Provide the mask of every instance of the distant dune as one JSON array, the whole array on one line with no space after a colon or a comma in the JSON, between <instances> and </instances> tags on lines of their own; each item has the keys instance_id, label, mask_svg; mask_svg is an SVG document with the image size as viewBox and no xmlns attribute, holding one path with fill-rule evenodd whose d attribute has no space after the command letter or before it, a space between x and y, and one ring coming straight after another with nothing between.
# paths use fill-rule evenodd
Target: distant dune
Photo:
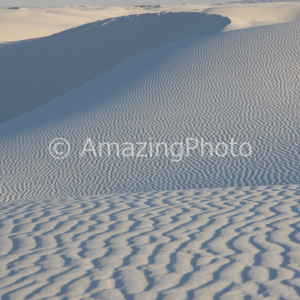
<instances>
[{"instance_id":1,"label":"distant dune","mask_svg":"<svg viewBox=\"0 0 300 300\"><path fill-rule=\"evenodd\" d=\"M285 22L299 20L300 2L290 2L286 1L281 3L260 3L253 5L247 3L252 1L244 1L245 3L223 3L223 5L205 4L199 4L199 0L197 4L163 5L156 5L131 5L127 3L123 6L100 6L78 5L67 5L59 7L38 7L34 8L22 7L16 7L19 9L0 8L0 42L12 42L20 40L31 39L46 36L88 23L117 17L149 13L184 12L201 12L216 13L231 18L231 25L226 27L226 30L234 30L240 28L244 28L271 23ZM271 1L256 1L259 2L273 2Z\"/></svg>"},{"instance_id":2,"label":"distant dune","mask_svg":"<svg viewBox=\"0 0 300 300\"><path fill-rule=\"evenodd\" d=\"M224 5L220 7L216 7L206 10L205 12L213 14L217 14L225 16L230 18L239 19L244 21L259 22L269 22L276 23L285 22L300 21L300 3L297 5L293 5L293 6L289 4L285 5L278 5L274 6L268 5L227 5L229 6Z\"/></svg>"}]
</instances>

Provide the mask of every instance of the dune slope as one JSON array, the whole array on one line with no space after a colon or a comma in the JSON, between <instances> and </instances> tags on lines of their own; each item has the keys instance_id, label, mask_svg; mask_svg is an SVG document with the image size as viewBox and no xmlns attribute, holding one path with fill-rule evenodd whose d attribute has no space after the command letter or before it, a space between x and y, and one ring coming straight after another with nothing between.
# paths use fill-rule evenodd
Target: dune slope
<instances>
[{"instance_id":1,"label":"dune slope","mask_svg":"<svg viewBox=\"0 0 300 300\"><path fill-rule=\"evenodd\" d=\"M0 63L1 67L0 78L0 97L1 101L0 122L4 121L33 109L81 85L122 62L143 52L162 45L182 40L219 32L231 21L227 18L215 15L208 15L200 13L180 13L147 14L128 16L91 23L56 34L49 37L7 45L0 49Z\"/></svg>"},{"instance_id":2,"label":"dune slope","mask_svg":"<svg viewBox=\"0 0 300 300\"><path fill-rule=\"evenodd\" d=\"M37 199L70 195L96 195L101 193L139 192L211 187L250 186L299 183L299 46L300 22L296 22L229 32L175 43L157 48L130 59L71 92L35 110L0 125L1 143L1 199L6 201L25 199ZM121 143L128 142L184 142L186 138L202 138L215 146L220 142L229 143L232 138L239 144L247 141L254 150L250 157L210 156L207 149L203 156L198 149L178 162L171 161L173 157L161 155L157 157L121 157L86 153L80 157L87 138L91 138L98 150L97 142ZM49 142L55 138L66 138L71 145L70 155L63 160L53 159L48 150Z\"/></svg>"}]
</instances>

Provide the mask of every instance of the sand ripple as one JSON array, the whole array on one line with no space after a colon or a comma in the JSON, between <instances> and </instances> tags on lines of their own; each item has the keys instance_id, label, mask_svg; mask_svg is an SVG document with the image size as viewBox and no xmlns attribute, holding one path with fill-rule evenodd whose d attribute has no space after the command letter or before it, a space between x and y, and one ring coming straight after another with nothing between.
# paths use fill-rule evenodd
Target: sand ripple
<instances>
[{"instance_id":1,"label":"sand ripple","mask_svg":"<svg viewBox=\"0 0 300 300\"><path fill-rule=\"evenodd\" d=\"M5 299L60 299L68 296L72 299L258 299L265 297L272 299L297 299L300 295L299 274L300 270L299 199L300 186L270 186L266 187L235 188L208 190L194 190L113 195L79 198L68 198L38 201L2 203L0 213L0 267L0 295Z\"/></svg>"}]
</instances>

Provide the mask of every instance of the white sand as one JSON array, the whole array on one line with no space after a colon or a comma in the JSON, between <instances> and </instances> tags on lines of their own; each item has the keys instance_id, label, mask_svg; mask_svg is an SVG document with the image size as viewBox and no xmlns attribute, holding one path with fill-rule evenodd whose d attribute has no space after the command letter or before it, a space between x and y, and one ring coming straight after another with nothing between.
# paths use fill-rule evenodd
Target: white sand
<instances>
[{"instance_id":1,"label":"white sand","mask_svg":"<svg viewBox=\"0 0 300 300\"><path fill-rule=\"evenodd\" d=\"M299 286L300 239L299 230L299 185L293 186L254 187L238 189L195 190L160 192L55 199L44 201L26 201L1 204L0 289L3 299L64 299L67 295L71 299L195 299L260 299L264 297L268 299L297 299Z\"/></svg>"},{"instance_id":2,"label":"white sand","mask_svg":"<svg viewBox=\"0 0 300 300\"><path fill-rule=\"evenodd\" d=\"M115 66L148 50L170 43L213 33L220 32L230 21L227 17L194 13L166 13L164 14L148 14L136 15L101 21L81 26L49 37L28 42L23 42L7 45L0 49L0 62L1 66L0 81L0 98L4 100L1 106L5 109L0 111L0 122L16 116L48 102L96 77Z\"/></svg>"},{"instance_id":3,"label":"white sand","mask_svg":"<svg viewBox=\"0 0 300 300\"><path fill-rule=\"evenodd\" d=\"M77 6L49 9L0 10L0 40L20 42L1 44L0 49L0 230L0 298L5 299L224 299L296 299L300 297L299 266L300 159L299 154L299 64L300 60L299 41L300 32L299 3L286 4L230 5L216 7L191 5L163 6L140 9L137 16L124 8L97 8ZM254 153L248 157L204 157L197 151L177 162L163 156L140 158L80 156L87 137L96 142L180 142L190 137L213 143L234 141L251 143ZM62 160L54 159L48 151L49 142L58 137L67 139L71 146L70 155ZM40 36L46 37L29 41L19 41ZM72 28L51 36L46 35ZM84 24L98 19L103 21Z\"/></svg>"},{"instance_id":4,"label":"white sand","mask_svg":"<svg viewBox=\"0 0 300 300\"><path fill-rule=\"evenodd\" d=\"M300 21L300 2L295 2L289 3L284 2L280 3L272 3L238 4L224 5L217 7L210 8L204 11L209 14L217 14L231 18L231 24L226 27L224 31L228 31L257 26L260 26L270 24L282 23L296 21Z\"/></svg>"},{"instance_id":5,"label":"white sand","mask_svg":"<svg viewBox=\"0 0 300 300\"><path fill-rule=\"evenodd\" d=\"M0 42L9 42L40 37L49 35L68 29L88 23L100 20L130 15L134 15L138 14L182 11L199 12L211 7L211 5L186 5L170 6L166 5L162 6L151 6L144 8L134 7L136 6L108 7L102 6L96 7L81 5L69 5L69 6L46 8L24 8L16 9L0 8Z\"/></svg>"},{"instance_id":6,"label":"white sand","mask_svg":"<svg viewBox=\"0 0 300 300\"><path fill-rule=\"evenodd\" d=\"M96 7L85 5L70 5L61 7L35 8L24 8L16 9L0 8L0 42L9 42L40 37L49 35L91 22L123 16L148 13L177 12L205 12L211 14L218 14L231 18L231 24L226 27L226 31L263 25L300 20L300 2L283 3L238 4L225 4L221 6L217 5L207 4L161 5L147 5L146 7L130 6L114 7L102 6Z\"/></svg>"},{"instance_id":7,"label":"white sand","mask_svg":"<svg viewBox=\"0 0 300 300\"><path fill-rule=\"evenodd\" d=\"M300 23L295 22L234 31L186 40L155 48L128 60L103 73L92 80L39 108L3 123L0 128L2 153L0 162L6 172L1 198L6 201L15 200L84 195L97 195L101 193L113 193L194 188L256 185L295 184L299 182L299 69L300 53L297 49L299 45ZM76 80L78 85L82 76L101 71L102 56L88 44L90 35L92 42L103 27L88 25L81 38L76 32L79 52L74 48L75 60L69 61L69 51L62 51L44 62L39 57L39 53L43 52L39 44L35 53L32 46L33 42L27 44L34 59L39 59L34 65L30 59L24 59L25 66L29 60L32 70L22 68L15 78L21 76L18 84L22 85L20 94L16 94L16 86L12 87L12 96L7 108L14 99L39 101L54 94L58 88L64 87ZM147 141L172 143L181 142L190 137L204 140L215 145L220 142L229 143L232 138L239 144L246 142L251 143L254 154L247 158L227 156L223 158L215 156L211 157L208 152L202 157L199 149L177 163L171 161L171 157L118 158L115 151L111 157L90 155L80 156L87 138L92 138L96 147L98 142L119 143L129 142L134 143ZM71 155L62 161L53 159L48 150L49 141L59 137L67 139L72 147ZM123 48L111 48L111 55L116 58L118 52L123 54L126 42L125 38ZM3 66L14 64L13 60L3 59ZM73 30L65 33L64 41L74 34ZM14 50L25 49L20 45L13 45ZM11 73L10 77L3 76L2 83L15 74ZM21 70L27 70L26 77L22 75ZM7 89L8 81L1 90ZM17 60L19 66L23 61ZM22 59L22 51L18 57ZM14 52L8 51L9 56Z\"/></svg>"}]
</instances>

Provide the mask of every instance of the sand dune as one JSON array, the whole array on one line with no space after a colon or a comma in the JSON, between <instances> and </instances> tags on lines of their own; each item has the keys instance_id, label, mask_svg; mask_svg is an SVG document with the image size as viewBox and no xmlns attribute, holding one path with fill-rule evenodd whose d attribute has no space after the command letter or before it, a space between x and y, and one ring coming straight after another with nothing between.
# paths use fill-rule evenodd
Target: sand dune
<instances>
[{"instance_id":1,"label":"sand dune","mask_svg":"<svg viewBox=\"0 0 300 300\"><path fill-rule=\"evenodd\" d=\"M128 59L146 51L162 45L182 40L219 32L231 21L227 18L219 16L196 13L167 13L163 14L147 14L124 17L96 22L72 29L49 37L27 42L8 45L0 49L0 63L1 67L0 80L0 95L2 108L0 112L0 122L4 121L42 105L79 86Z\"/></svg>"},{"instance_id":2,"label":"sand dune","mask_svg":"<svg viewBox=\"0 0 300 300\"><path fill-rule=\"evenodd\" d=\"M293 5L289 4L274 5L270 4L267 5L263 4L258 5L256 4L252 4L247 5L243 4L235 5L223 5L220 7L214 7L206 10L205 12L213 14L217 14L225 16L231 18L243 20L248 21L280 23L286 22L299 21L300 19L300 3L293 3Z\"/></svg>"},{"instance_id":3,"label":"sand dune","mask_svg":"<svg viewBox=\"0 0 300 300\"><path fill-rule=\"evenodd\" d=\"M270 24L274 24L287 22L300 21L300 2L294 2L292 3L276 3L242 4L237 4L223 5L209 8L203 12L210 14L216 14L224 16L230 18L231 22L223 31L228 31Z\"/></svg>"},{"instance_id":4,"label":"sand dune","mask_svg":"<svg viewBox=\"0 0 300 300\"><path fill-rule=\"evenodd\" d=\"M175 43L154 49L129 60L106 72L83 86L29 113L4 123L0 126L2 154L1 158L2 178L2 190L1 199L5 201L82 195L97 195L101 193L115 193L196 188L236 186L295 184L299 182L299 64L298 38L300 31L299 22L295 22L229 32ZM111 156L94 157L92 153L80 156L87 138L91 138L95 143L102 142L116 143L135 142L184 142L186 138L202 138L215 146L220 142L229 143L232 137L237 143L249 142L253 146L253 155L246 157L225 157L209 156L208 149L203 157L198 149L177 163L169 156L134 158ZM55 138L65 138L70 142L72 149L70 156L62 161L53 159L48 150L49 142Z\"/></svg>"},{"instance_id":5,"label":"sand dune","mask_svg":"<svg viewBox=\"0 0 300 300\"><path fill-rule=\"evenodd\" d=\"M274 23L294 21L299 19L299 2L286 3L262 3L253 5L251 4L225 4L221 5L211 4L198 4L162 5L136 5L131 5L127 2L121 6L100 6L78 5L69 5L58 7L14 7L19 9L0 8L0 42L11 42L42 37L57 33L68 29L88 23L106 19L132 15L150 13L189 12L206 12L210 14L219 14L230 18L232 23L225 28L226 31Z\"/></svg>"},{"instance_id":6,"label":"sand dune","mask_svg":"<svg viewBox=\"0 0 300 300\"><path fill-rule=\"evenodd\" d=\"M299 215L300 211L299 94L299 44L300 28L298 4L262 4L254 6L233 4L226 7L219 6L200 14L210 6L188 5L161 6L137 8L134 16L130 8L93 8L84 6L41 9L0 10L0 40L4 36L13 40L46 35L100 18L110 19L88 24L36 40L0 44L0 299L143 299L298 299L300 295L299 273L300 259ZM110 157L99 143L135 144L147 143L142 155L127 156L113 148ZM208 145L201 154L201 146L187 154L187 139L209 142L214 146L213 155L209 155ZM238 144L230 155L217 156L218 143L229 144L232 139ZM153 154L153 144L165 142L168 150L157 156ZM239 146L245 142L252 147L252 154L242 157ZM71 147L61 143L49 143L56 138L66 139ZM242 28L280 22L288 23L236 30ZM10 24L14 24L6 33L1 28Z\"/></svg>"},{"instance_id":7,"label":"sand dune","mask_svg":"<svg viewBox=\"0 0 300 300\"><path fill-rule=\"evenodd\" d=\"M300 236L299 235L299 185L293 186L254 187L239 189L233 188L229 189L174 191L86 197L54 199L46 201L29 201L0 204L0 230L1 240L0 251L1 257L0 294L3 299L62 299L67 296L73 299L256 299L264 298L273 299L297 299L299 295Z\"/></svg>"},{"instance_id":8,"label":"sand dune","mask_svg":"<svg viewBox=\"0 0 300 300\"><path fill-rule=\"evenodd\" d=\"M20 40L31 39L46 36L88 23L111 18L141 13L145 13L145 10L141 9L126 9L126 7L95 7L80 5L69 5L60 7L33 8L21 7L18 9L0 8L0 41L5 42L10 42Z\"/></svg>"},{"instance_id":9,"label":"sand dune","mask_svg":"<svg viewBox=\"0 0 300 300\"><path fill-rule=\"evenodd\" d=\"M37 38L53 34L75 27L92 22L119 17L149 13L184 12L201 12L205 9L213 6L210 5L150 5L145 7L133 6L102 6L74 5L68 5L60 7L42 7L38 8L20 7L18 9L0 8L0 42L12 42L21 40Z\"/></svg>"}]
</instances>

